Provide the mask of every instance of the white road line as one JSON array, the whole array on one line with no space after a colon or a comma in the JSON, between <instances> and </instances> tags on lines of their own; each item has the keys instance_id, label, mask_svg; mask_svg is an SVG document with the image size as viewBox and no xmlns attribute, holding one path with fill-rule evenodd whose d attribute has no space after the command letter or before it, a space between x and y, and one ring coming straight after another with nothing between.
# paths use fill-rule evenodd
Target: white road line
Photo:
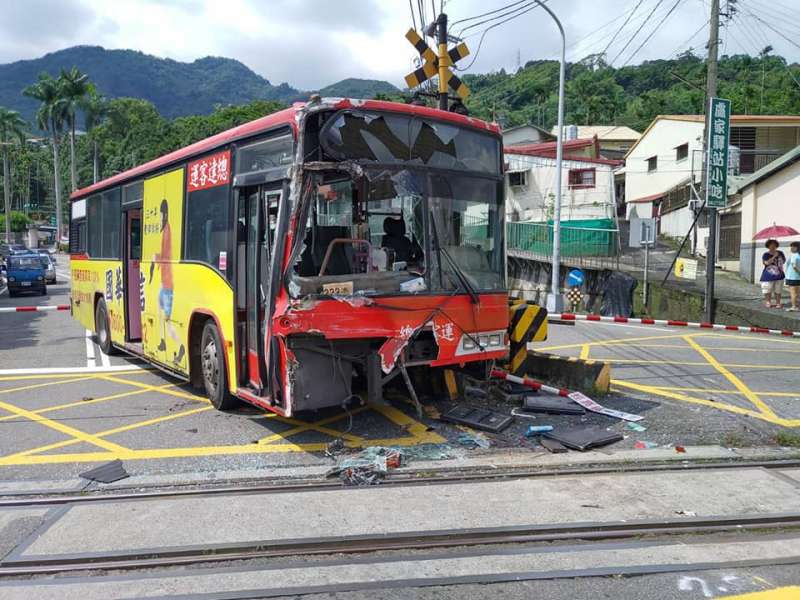
<instances>
[{"instance_id":1,"label":"white road line","mask_svg":"<svg viewBox=\"0 0 800 600\"><path fill-rule=\"evenodd\" d=\"M58 276L68 279L71 279L71 275L67 273L62 272L57 270L56 272Z\"/></svg>"},{"instance_id":2,"label":"white road line","mask_svg":"<svg viewBox=\"0 0 800 600\"><path fill-rule=\"evenodd\" d=\"M5 286L3 286L0 290L0 295L2 295L7 291L7 287Z\"/></svg>"},{"instance_id":3,"label":"white road line","mask_svg":"<svg viewBox=\"0 0 800 600\"><path fill-rule=\"evenodd\" d=\"M95 353L94 348L94 343L92 339L92 332L87 329L85 334L87 363L87 368L92 368L96 367Z\"/></svg>"},{"instance_id":4,"label":"white road line","mask_svg":"<svg viewBox=\"0 0 800 600\"><path fill-rule=\"evenodd\" d=\"M69 374L117 372L124 372L145 370L145 368L135 365L123 365L107 367L73 367L31 368L7 369L0 369L0 376L31 375L58 374Z\"/></svg>"},{"instance_id":5,"label":"white road line","mask_svg":"<svg viewBox=\"0 0 800 600\"><path fill-rule=\"evenodd\" d=\"M100 355L103 367L110 367L111 365L110 359L109 355L105 354L99 346L100 345L95 345L97 351Z\"/></svg>"}]
</instances>

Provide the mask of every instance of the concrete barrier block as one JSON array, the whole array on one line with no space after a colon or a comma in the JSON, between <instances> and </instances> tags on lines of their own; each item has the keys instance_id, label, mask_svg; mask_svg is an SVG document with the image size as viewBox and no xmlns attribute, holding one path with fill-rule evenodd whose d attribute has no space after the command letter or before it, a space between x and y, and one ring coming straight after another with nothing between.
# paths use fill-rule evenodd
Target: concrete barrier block
<instances>
[{"instance_id":1,"label":"concrete barrier block","mask_svg":"<svg viewBox=\"0 0 800 600\"><path fill-rule=\"evenodd\" d=\"M519 372L531 377L538 379L551 385L557 385L570 389L604 394L610 392L611 368L609 363L600 360L561 356L553 354L538 352L529 350Z\"/></svg>"}]
</instances>

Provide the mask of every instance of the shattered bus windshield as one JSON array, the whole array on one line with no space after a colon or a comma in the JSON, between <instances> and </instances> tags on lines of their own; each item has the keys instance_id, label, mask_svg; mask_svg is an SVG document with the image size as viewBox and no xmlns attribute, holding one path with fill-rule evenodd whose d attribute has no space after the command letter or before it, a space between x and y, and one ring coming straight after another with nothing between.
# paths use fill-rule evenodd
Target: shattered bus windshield
<instances>
[{"instance_id":1,"label":"shattered bus windshield","mask_svg":"<svg viewBox=\"0 0 800 600\"><path fill-rule=\"evenodd\" d=\"M429 171L409 169L364 169L362 175L354 177L335 171L314 173L304 202L308 209L307 225L303 248L295 268L293 295L321 294L332 295L414 293L429 291L459 290L459 277L450 263L442 259L442 253L450 255L475 290L503 290L503 258L500 184L493 179L452 174L434 174Z\"/></svg>"},{"instance_id":2,"label":"shattered bus windshield","mask_svg":"<svg viewBox=\"0 0 800 600\"><path fill-rule=\"evenodd\" d=\"M486 134L445 123L407 115L357 111L341 111L333 116L323 128L320 141L327 154L336 160L349 160L387 164L407 163L445 169L480 172L495 175L500 171L500 147L499 140Z\"/></svg>"}]
</instances>

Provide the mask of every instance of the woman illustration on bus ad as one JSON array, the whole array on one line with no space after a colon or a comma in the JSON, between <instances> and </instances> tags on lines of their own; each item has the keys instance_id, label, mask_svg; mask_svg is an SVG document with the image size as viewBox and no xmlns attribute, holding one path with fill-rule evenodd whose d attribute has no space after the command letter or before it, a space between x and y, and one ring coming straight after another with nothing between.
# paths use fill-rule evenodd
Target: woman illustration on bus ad
<instances>
[{"instance_id":1,"label":"woman illustration on bus ad","mask_svg":"<svg viewBox=\"0 0 800 600\"><path fill-rule=\"evenodd\" d=\"M172 241L171 229L168 219L169 208L167 199L163 199L160 204L161 222L161 251L153 256L153 261L150 266L149 283L152 283L156 262L160 265L161 273L161 285L158 297L158 303L160 319L163 326L161 340L157 349L162 352L166 351L166 344L163 334L164 329L179 348L173 357L173 362L179 365L182 361L185 353L185 348L178 336L171 321L174 293L174 287L172 269L172 257L171 253Z\"/></svg>"}]
</instances>

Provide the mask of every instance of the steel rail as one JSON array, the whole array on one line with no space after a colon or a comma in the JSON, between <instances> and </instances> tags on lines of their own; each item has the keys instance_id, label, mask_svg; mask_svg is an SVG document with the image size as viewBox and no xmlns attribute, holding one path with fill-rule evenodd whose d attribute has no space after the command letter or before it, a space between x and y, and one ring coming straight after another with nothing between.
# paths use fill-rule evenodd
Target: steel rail
<instances>
[{"instance_id":1,"label":"steel rail","mask_svg":"<svg viewBox=\"0 0 800 600\"><path fill-rule=\"evenodd\" d=\"M396 472L385 479L380 485L395 485L422 486L426 485L512 479L634 473L758 468L771 470L800 468L800 459L774 460L752 460L731 459L713 462L708 461L656 463L640 465L623 464L573 468L534 468L526 467L494 468L490 470L443 468L438 475L420 478L413 472ZM316 479L281 483L259 484L242 483L208 487L172 488L147 491L133 491L86 493L67 492L47 495L32 493L0 494L0 508L50 506L149 499L158 499L223 495L243 495L340 490L346 487L338 480L321 480Z\"/></svg>"},{"instance_id":2,"label":"steel rail","mask_svg":"<svg viewBox=\"0 0 800 600\"><path fill-rule=\"evenodd\" d=\"M800 528L800 513L773 515L695 518L676 520L651 519L638 521L504 527L335 537L292 540L259 541L208 546L190 546L112 553L22 558L0 562L0 577L29 577L74 572L145 569L283 557L462 547L480 545L535 543L554 543L579 540L590 541L636 539L644 537L725 533L739 533L746 530L783 531Z\"/></svg>"}]
</instances>

